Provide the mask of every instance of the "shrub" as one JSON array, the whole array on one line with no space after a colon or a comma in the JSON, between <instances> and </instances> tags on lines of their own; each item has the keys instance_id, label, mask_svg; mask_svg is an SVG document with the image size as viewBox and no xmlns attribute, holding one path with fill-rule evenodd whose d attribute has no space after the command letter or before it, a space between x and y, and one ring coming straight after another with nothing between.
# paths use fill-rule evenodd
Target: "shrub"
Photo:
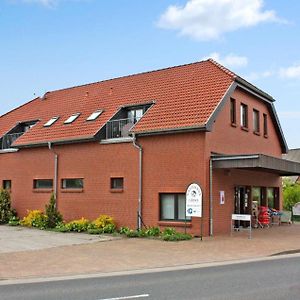
<instances>
[{"instance_id":1,"label":"shrub","mask_svg":"<svg viewBox=\"0 0 300 300\"><path fill-rule=\"evenodd\" d=\"M108 224L102 228L103 232L103 233L107 233L110 234L115 232L116 231L116 227L115 224Z\"/></svg>"},{"instance_id":2,"label":"shrub","mask_svg":"<svg viewBox=\"0 0 300 300\"><path fill-rule=\"evenodd\" d=\"M115 230L115 223L112 217L111 217L107 215L100 215L97 219L92 222L90 226L91 229L99 229L107 227L109 224L109 226L107 230L113 226Z\"/></svg>"},{"instance_id":3,"label":"shrub","mask_svg":"<svg viewBox=\"0 0 300 300\"><path fill-rule=\"evenodd\" d=\"M59 232L64 232L62 233L66 232L68 232L71 231L67 228L65 223L63 222L59 222L56 226L56 227L51 229L52 231Z\"/></svg>"},{"instance_id":4,"label":"shrub","mask_svg":"<svg viewBox=\"0 0 300 300\"><path fill-rule=\"evenodd\" d=\"M44 229L47 228L47 224L48 220L47 216L40 210L29 210L27 216L22 219L21 224L22 226L31 227L35 227L40 229Z\"/></svg>"},{"instance_id":5,"label":"shrub","mask_svg":"<svg viewBox=\"0 0 300 300\"><path fill-rule=\"evenodd\" d=\"M69 231L82 232L87 231L90 226L90 221L82 217L81 219L72 221L66 224L65 226L68 230Z\"/></svg>"},{"instance_id":6,"label":"shrub","mask_svg":"<svg viewBox=\"0 0 300 300\"><path fill-rule=\"evenodd\" d=\"M0 189L0 224L3 224L8 222L11 215L11 206L10 195L8 191L4 189Z\"/></svg>"},{"instance_id":7,"label":"shrub","mask_svg":"<svg viewBox=\"0 0 300 300\"><path fill-rule=\"evenodd\" d=\"M103 229L101 228L93 228L95 229L91 228L86 231L90 234L97 234L95 235L102 234L103 233Z\"/></svg>"},{"instance_id":8,"label":"shrub","mask_svg":"<svg viewBox=\"0 0 300 300\"><path fill-rule=\"evenodd\" d=\"M20 224L20 220L16 215L12 215L9 219L8 224L10 226L19 226Z\"/></svg>"},{"instance_id":9,"label":"shrub","mask_svg":"<svg viewBox=\"0 0 300 300\"><path fill-rule=\"evenodd\" d=\"M48 228L52 228L57 227L55 226L61 222L62 222L63 218L61 214L57 209L55 197L55 195L56 194L52 193L50 199L49 204L45 206L45 211L47 218L47 226Z\"/></svg>"},{"instance_id":10,"label":"shrub","mask_svg":"<svg viewBox=\"0 0 300 300\"><path fill-rule=\"evenodd\" d=\"M175 241L188 240L192 239L192 236L190 234L186 234L177 232L173 234L162 234L161 237L164 241Z\"/></svg>"},{"instance_id":11,"label":"shrub","mask_svg":"<svg viewBox=\"0 0 300 300\"><path fill-rule=\"evenodd\" d=\"M138 230L128 230L130 231L126 232L126 236L129 238L133 238L140 237L140 234Z\"/></svg>"},{"instance_id":12,"label":"shrub","mask_svg":"<svg viewBox=\"0 0 300 300\"><path fill-rule=\"evenodd\" d=\"M130 228L128 227L121 227L119 231L120 234L125 234L126 235L130 230Z\"/></svg>"},{"instance_id":13,"label":"shrub","mask_svg":"<svg viewBox=\"0 0 300 300\"><path fill-rule=\"evenodd\" d=\"M162 235L172 235L176 234L176 230L174 228L170 228L168 227L164 229L162 233Z\"/></svg>"},{"instance_id":14,"label":"shrub","mask_svg":"<svg viewBox=\"0 0 300 300\"><path fill-rule=\"evenodd\" d=\"M150 227L145 230L145 235L149 237L159 236L160 235L160 231L159 227Z\"/></svg>"}]
</instances>

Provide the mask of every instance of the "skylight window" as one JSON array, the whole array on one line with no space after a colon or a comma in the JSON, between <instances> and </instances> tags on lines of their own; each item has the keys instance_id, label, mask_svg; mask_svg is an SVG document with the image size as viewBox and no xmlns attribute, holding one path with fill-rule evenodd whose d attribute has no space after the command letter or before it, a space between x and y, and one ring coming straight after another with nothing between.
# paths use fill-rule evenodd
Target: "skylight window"
<instances>
[{"instance_id":1,"label":"skylight window","mask_svg":"<svg viewBox=\"0 0 300 300\"><path fill-rule=\"evenodd\" d=\"M56 117L52 117L49 121L44 124L44 127L49 127L56 122L59 118L58 116Z\"/></svg>"},{"instance_id":2,"label":"skylight window","mask_svg":"<svg viewBox=\"0 0 300 300\"><path fill-rule=\"evenodd\" d=\"M74 114L67 119L64 123L65 124L69 124L73 122L79 117L80 113L76 113Z\"/></svg>"},{"instance_id":3,"label":"skylight window","mask_svg":"<svg viewBox=\"0 0 300 300\"><path fill-rule=\"evenodd\" d=\"M90 121L92 121L96 119L101 115L102 111L103 110L98 110L94 112L85 120Z\"/></svg>"}]
</instances>

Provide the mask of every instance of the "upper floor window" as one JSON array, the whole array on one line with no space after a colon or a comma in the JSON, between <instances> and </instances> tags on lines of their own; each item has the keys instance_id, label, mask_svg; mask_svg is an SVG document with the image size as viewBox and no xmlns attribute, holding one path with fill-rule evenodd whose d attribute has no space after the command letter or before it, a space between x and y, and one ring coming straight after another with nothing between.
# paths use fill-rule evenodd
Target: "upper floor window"
<instances>
[{"instance_id":1,"label":"upper floor window","mask_svg":"<svg viewBox=\"0 0 300 300\"><path fill-rule=\"evenodd\" d=\"M128 119L131 120L132 123L135 123L141 119L144 113L144 112L143 108L135 108L137 109L132 109L128 110L127 115Z\"/></svg>"},{"instance_id":2,"label":"upper floor window","mask_svg":"<svg viewBox=\"0 0 300 300\"><path fill-rule=\"evenodd\" d=\"M48 121L44 124L44 127L49 127L56 122L59 118L58 116L54 117L53 117Z\"/></svg>"},{"instance_id":3,"label":"upper floor window","mask_svg":"<svg viewBox=\"0 0 300 300\"><path fill-rule=\"evenodd\" d=\"M90 121L91 121L95 120L101 115L102 111L103 110L98 110L94 112L85 120Z\"/></svg>"},{"instance_id":4,"label":"upper floor window","mask_svg":"<svg viewBox=\"0 0 300 300\"><path fill-rule=\"evenodd\" d=\"M255 133L259 133L260 131L260 115L258 110L254 109L253 110L253 129Z\"/></svg>"},{"instance_id":5,"label":"upper floor window","mask_svg":"<svg viewBox=\"0 0 300 300\"><path fill-rule=\"evenodd\" d=\"M52 189L53 185L53 180L51 179L35 179L33 182L33 188L36 189Z\"/></svg>"},{"instance_id":6,"label":"upper floor window","mask_svg":"<svg viewBox=\"0 0 300 300\"><path fill-rule=\"evenodd\" d=\"M231 124L236 124L236 100L232 98L230 100L230 114Z\"/></svg>"},{"instance_id":7,"label":"upper floor window","mask_svg":"<svg viewBox=\"0 0 300 300\"><path fill-rule=\"evenodd\" d=\"M62 189L83 189L83 179L81 178L73 178L69 179L62 179Z\"/></svg>"},{"instance_id":8,"label":"upper floor window","mask_svg":"<svg viewBox=\"0 0 300 300\"><path fill-rule=\"evenodd\" d=\"M73 122L79 117L80 113L76 113L74 114L67 119L64 123L65 124L69 124Z\"/></svg>"},{"instance_id":9,"label":"upper floor window","mask_svg":"<svg viewBox=\"0 0 300 300\"><path fill-rule=\"evenodd\" d=\"M247 105L242 103L241 106L241 126L244 128L248 128L248 107Z\"/></svg>"},{"instance_id":10,"label":"upper floor window","mask_svg":"<svg viewBox=\"0 0 300 300\"><path fill-rule=\"evenodd\" d=\"M11 180L3 180L2 185L3 189L10 190L11 190L12 183Z\"/></svg>"},{"instance_id":11,"label":"upper floor window","mask_svg":"<svg viewBox=\"0 0 300 300\"><path fill-rule=\"evenodd\" d=\"M263 133L266 138L268 135L268 123L267 114L263 114L263 127L264 125L263 129L264 131Z\"/></svg>"}]
</instances>

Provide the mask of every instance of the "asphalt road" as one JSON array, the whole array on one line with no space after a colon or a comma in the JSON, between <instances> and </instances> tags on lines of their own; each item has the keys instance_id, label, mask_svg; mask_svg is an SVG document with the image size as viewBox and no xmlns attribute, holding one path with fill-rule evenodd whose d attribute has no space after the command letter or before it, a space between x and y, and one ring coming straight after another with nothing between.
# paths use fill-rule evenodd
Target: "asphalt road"
<instances>
[{"instance_id":1,"label":"asphalt road","mask_svg":"<svg viewBox=\"0 0 300 300\"><path fill-rule=\"evenodd\" d=\"M229 265L168 272L152 273L137 275L118 276L99 278L80 279L50 282L9 285L0 285L0 300L7 300L53 300L73 300L134 299L148 300L153 299L231 299L286 299L300 299L300 257L291 257L282 259Z\"/></svg>"}]
</instances>

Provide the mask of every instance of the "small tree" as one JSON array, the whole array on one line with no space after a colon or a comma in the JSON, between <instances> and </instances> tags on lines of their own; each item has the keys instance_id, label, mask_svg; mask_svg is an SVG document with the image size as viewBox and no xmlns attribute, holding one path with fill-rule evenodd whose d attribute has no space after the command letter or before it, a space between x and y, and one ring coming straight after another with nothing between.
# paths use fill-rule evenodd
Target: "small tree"
<instances>
[{"instance_id":1,"label":"small tree","mask_svg":"<svg viewBox=\"0 0 300 300\"><path fill-rule=\"evenodd\" d=\"M0 224L3 224L8 222L11 215L11 206L10 195L8 191L4 189L1 189L0 192Z\"/></svg>"},{"instance_id":2,"label":"small tree","mask_svg":"<svg viewBox=\"0 0 300 300\"><path fill-rule=\"evenodd\" d=\"M55 195L56 194L52 193L50 199L49 204L45 206L45 211L46 215L48 218L47 223L47 227L52 228L56 227L57 224L61 222L62 222L63 218L61 214L57 209Z\"/></svg>"},{"instance_id":3,"label":"small tree","mask_svg":"<svg viewBox=\"0 0 300 300\"><path fill-rule=\"evenodd\" d=\"M291 181L287 179L288 180L284 180L283 185L283 195L284 201L283 206L285 210L291 211L294 205L298 202L300 202L300 184L296 183L292 183Z\"/></svg>"}]
</instances>

